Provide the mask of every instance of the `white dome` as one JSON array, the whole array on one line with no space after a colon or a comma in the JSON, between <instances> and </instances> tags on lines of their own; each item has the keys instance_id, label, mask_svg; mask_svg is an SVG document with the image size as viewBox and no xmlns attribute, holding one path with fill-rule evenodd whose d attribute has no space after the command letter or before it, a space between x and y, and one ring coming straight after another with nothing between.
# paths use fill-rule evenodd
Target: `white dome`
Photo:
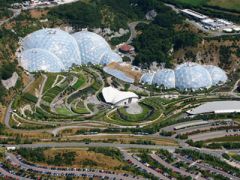
<instances>
[{"instance_id":1,"label":"white dome","mask_svg":"<svg viewBox=\"0 0 240 180\"><path fill-rule=\"evenodd\" d=\"M100 62L100 64L105 65L106 65L112 62L122 62L122 58L116 53L112 51L109 51L105 53Z\"/></svg>"},{"instance_id":2,"label":"white dome","mask_svg":"<svg viewBox=\"0 0 240 180\"><path fill-rule=\"evenodd\" d=\"M175 88L175 74L173 70L169 69L163 69L158 71L157 71L154 76L152 82L152 84L155 84L159 86L163 86L167 89Z\"/></svg>"},{"instance_id":3,"label":"white dome","mask_svg":"<svg viewBox=\"0 0 240 180\"><path fill-rule=\"evenodd\" d=\"M225 71L220 68L216 66L210 65L205 66L206 70L207 69L211 76L212 80L212 84L215 85L226 83L226 82L228 78L225 72Z\"/></svg>"},{"instance_id":4,"label":"white dome","mask_svg":"<svg viewBox=\"0 0 240 180\"><path fill-rule=\"evenodd\" d=\"M69 34L59 29L50 29L46 28L48 29L42 29L32 33L25 37L23 41L23 49L26 50L35 48L44 49L52 53L58 57L61 60L65 67L71 67L73 63L74 64L81 64L81 59L80 54L76 40Z\"/></svg>"},{"instance_id":5,"label":"white dome","mask_svg":"<svg viewBox=\"0 0 240 180\"><path fill-rule=\"evenodd\" d=\"M21 55L20 64L22 67L30 72L42 71L53 72L62 72L60 71L65 69L65 68L63 64L59 58L55 55L48 51L43 49L38 49L34 48L36 49L31 49L24 51Z\"/></svg>"},{"instance_id":6,"label":"white dome","mask_svg":"<svg viewBox=\"0 0 240 180\"><path fill-rule=\"evenodd\" d=\"M104 55L109 51L111 51L111 49L109 45L104 38L92 32L85 31L81 31L81 32L74 33L73 36L76 40L79 48L82 61L82 64L86 64L90 63L95 64L99 64L101 61Z\"/></svg>"},{"instance_id":7,"label":"white dome","mask_svg":"<svg viewBox=\"0 0 240 180\"><path fill-rule=\"evenodd\" d=\"M145 73L141 76L140 81L141 83L145 83L149 85L151 85L154 77L155 73Z\"/></svg>"},{"instance_id":8,"label":"white dome","mask_svg":"<svg viewBox=\"0 0 240 180\"><path fill-rule=\"evenodd\" d=\"M178 66L175 71L176 81L176 87L181 90L191 89L193 90L197 90L203 88L208 88L212 86L212 79L208 71L202 66L198 64L194 63L185 63Z\"/></svg>"}]
</instances>

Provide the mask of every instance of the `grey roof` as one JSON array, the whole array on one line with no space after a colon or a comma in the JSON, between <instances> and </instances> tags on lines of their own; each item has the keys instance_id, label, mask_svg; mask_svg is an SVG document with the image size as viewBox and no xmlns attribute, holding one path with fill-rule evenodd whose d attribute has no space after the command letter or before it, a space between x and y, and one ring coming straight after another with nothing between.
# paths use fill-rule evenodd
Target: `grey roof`
<instances>
[{"instance_id":1,"label":"grey roof","mask_svg":"<svg viewBox=\"0 0 240 180\"><path fill-rule=\"evenodd\" d=\"M186 112L193 115L201 114L212 113L227 113L240 112L240 101L216 101L212 102L208 102L201 105L196 108L190 110Z\"/></svg>"}]
</instances>

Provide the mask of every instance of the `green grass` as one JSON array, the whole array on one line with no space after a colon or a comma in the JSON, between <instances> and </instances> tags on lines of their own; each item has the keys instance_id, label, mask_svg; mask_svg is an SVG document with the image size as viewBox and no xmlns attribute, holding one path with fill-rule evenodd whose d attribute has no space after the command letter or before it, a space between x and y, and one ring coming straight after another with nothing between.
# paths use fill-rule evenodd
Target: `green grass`
<instances>
[{"instance_id":1,"label":"green grass","mask_svg":"<svg viewBox=\"0 0 240 180\"><path fill-rule=\"evenodd\" d=\"M146 120L153 109L150 109L148 106L141 104L142 110L143 111L139 114L129 114L126 109L126 108L123 107L119 108L117 112L119 113L120 118L123 118L124 120L136 122L137 121L142 121Z\"/></svg>"},{"instance_id":2,"label":"green grass","mask_svg":"<svg viewBox=\"0 0 240 180\"><path fill-rule=\"evenodd\" d=\"M83 85L86 81L85 77L82 75L81 75L78 80L72 87L76 90L80 88L82 85L83 87Z\"/></svg>"},{"instance_id":3,"label":"green grass","mask_svg":"<svg viewBox=\"0 0 240 180\"><path fill-rule=\"evenodd\" d=\"M231 10L235 10L240 11L240 1L238 0L174 0L174 2L181 4L193 6L200 6L207 5L214 6L222 8Z\"/></svg>"},{"instance_id":4,"label":"green grass","mask_svg":"<svg viewBox=\"0 0 240 180\"><path fill-rule=\"evenodd\" d=\"M240 1L238 0L209 0L207 4L209 5L216 6L226 9L231 9L240 11Z\"/></svg>"},{"instance_id":5,"label":"green grass","mask_svg":"<svg viewBox=\"0 0 240 180\"><path fill-rule=\"evenodd\" d=\"M57 109L56 107L56 112L61 115L73 115L73 113L65 107L58 107Z\"/></svg>"},{"instance_id":6,"label":"green grass","mask_svg":"<svg viewBox=\"0 0 240 180\"><path fill-rule=\"evenodd\" d=\"M52 73L48 73L50 74L47 74L47 78L48 77L44 87L43 92L44 93L48 90L50 89L54 82L57 76L57 74Z\"/></svg>"},{"instance_id":7,"label":"green grass","mask_svg":"<svg viewBox=\"0 0 240 180\"><path fill-rule=\"evenodd\" d=\"M240 142L240 136L227 136L223 137L212 139L205 142L209 143L214 142L212 143L216 142L214 143L221 142Z\"/></svg>"},{"instance_id":8,"label":"green grass","mask_svg":"<svg viewBox=\"0 0 240 180\"><path fill-rule=\"evenodd\" d=\"M198 6L203 5L207 3L207 0L176 0L174 1L178 3L185 4L194 6Z\"/></svg>"}]
</instances>

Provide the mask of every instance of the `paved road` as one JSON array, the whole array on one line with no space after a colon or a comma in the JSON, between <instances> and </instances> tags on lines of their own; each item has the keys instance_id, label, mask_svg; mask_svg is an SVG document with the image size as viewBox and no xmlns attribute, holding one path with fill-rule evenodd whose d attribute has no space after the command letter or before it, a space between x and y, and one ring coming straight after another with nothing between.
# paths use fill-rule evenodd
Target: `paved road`
<instances>
[{"instance_id":1,"label":"paved road","mask_svg":"<svg viewBox=\"0 0 240 180\"><path fill-rule=\"evenodd\" d=\"M131 154L127 153L127 151L122 149L121 150L121 151L123 155L125 160L129 160L135 165L139 168L143 170L146 170L147 172L152 174L160 179L166 180L170 180L169 179L156 171L146 166L134 158L133 158Z\"/></svg>"},{"instance_id":2,"label":"paved road","mask_svg":"<svg viewBox=\"0 0 240 180\"><path fill-rule=\"evenodd\" d=\"M2 21L0 21L0 26L1 26L6 23L15 18L21 14L21 10L19 9L8 9L13 12L13 16L9 18Z\"/></svg>"},{"instance_id":3,"label":"paved road","mask_svg":"<svg viewBox=\"0 0 240 180\"><path fill-rule=\"evenodd\" d=\"M158 162L167 168L173 170L171 171L177 172L184 176L189 176L193 178L193 179L204 180L204 179L200 177L196 177L196 176L185 171L181 169L175 167L163 160L157 155L154 153L155 154L151 154L151 157Z\"/></svg>"},{"instance_id":4,"label":"paved road","mask_svg":"<svg viewBox=\"0 0 240 180\"><path fill-rule=\"evenodd\" d=\"M198 167L203 169L211 171L221 175L230 179L236 180L240 180L240 178L237 177L229 174L225 172L221 171L210 166L202 163L201 164L197 162L195 162L184 157L178 154L176 154L176 157L185 162L187 162L191 164L193 164Z\"/></svg>"},{"instance_id":5,"label":"paved road","mask_svg":"<svg viewBox=\"0 0 240 180\"><path fill-rule=\"evenodd\" d=\"M65 175L71 174L77 176L83 176L81 175L86 174L89 176L96 176L113 178L120 179L118 180L124 179L128 180L137 179L136 177L128 176L129 177L122 175L124 174L120 174L114 173L116 174L111 173L101 172L99 170L89 171L83 171L82 169L76 170L78 171L72 170L55 170L43 167L38 166L34 166L26 164L18 159L14 154L8 153L6 154L7 158L12 162L20 166L22 170L23 169L30 169L36 171L40 173L51 173L52 175L57 174Z\"/></svg>"},{"instance_id":6,"label":"paved road","mask_svg":"<svg viewBox=\"0 0 240 180\"><path fill-rule=\"evenodd\" d=\"M148 22L146 21L135 21L137 22L132 22L128 24L128 26L130 30L131 34L128 40L127 39L127 44L131 44L133 39L137 37L136 26L140 23L144 23L148 24Z\"/></svg>"},{"instance_id":7,"label":"paved road","mask_svg":"<svg viewBox=\"0 0 240 180\"><path fill-rule=\"evenodd\" d=\"M32 144L28 144L10 145L4 145L0 144L0 148L2 146L11 147L13 146L17 148L38 148L42 147L57 148L77 147L108 147L125 148L130 148L149 149L164 149L172 151L176 149L176 147L172 146L167 146L153 145L149 145L131 144L124 144L106 143L90 143L88 144L80 142L62 142L58 143L46 143Z\"/></svg>"},{"instance_id":8,"label":"paved road","mask_svg":"<svg viewBox=\"0 0 240 180\"><path fill-rule=\"evenodd\" d=\"M4 178L8 179L11 178L19 180L29 180L31 179L21 177L10 173L4 169L5 168L0 167L0 174L2 174ZM1 175L0 177L1 179Z\"/></svg>"}]
</instances>

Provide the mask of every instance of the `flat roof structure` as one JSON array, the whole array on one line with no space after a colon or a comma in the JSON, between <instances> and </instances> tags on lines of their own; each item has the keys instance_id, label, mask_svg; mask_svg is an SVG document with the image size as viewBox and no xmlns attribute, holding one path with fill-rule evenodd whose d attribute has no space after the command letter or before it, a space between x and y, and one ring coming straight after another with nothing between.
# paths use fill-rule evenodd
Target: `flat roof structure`
<instances>
[{"instance_id":1,"label":"flat roof structure","mask_svg":"<svg viewBox=\"0 0 240 180\"><path fill-rule=\"evenodd\" d=\"M181 10L182 12L195 18L200 19L205 19L209 17L205 15L204 15L192 10L188 9L183 9L185 10Z\"/></svg>"},{"instance_id":2,"label":"flat roof structure","mask_svg":"<svg viewBox=\"0 0 240 180\"><path fill-rule=\"evenodd\" d=\"M195 108L188 111L187 112L187 113L192 115L205 114L213 113L217 114L230 113L240 113L240 101L216 101L212 102L208 102L201 105Z\"/></svg>"}]
</instances>

